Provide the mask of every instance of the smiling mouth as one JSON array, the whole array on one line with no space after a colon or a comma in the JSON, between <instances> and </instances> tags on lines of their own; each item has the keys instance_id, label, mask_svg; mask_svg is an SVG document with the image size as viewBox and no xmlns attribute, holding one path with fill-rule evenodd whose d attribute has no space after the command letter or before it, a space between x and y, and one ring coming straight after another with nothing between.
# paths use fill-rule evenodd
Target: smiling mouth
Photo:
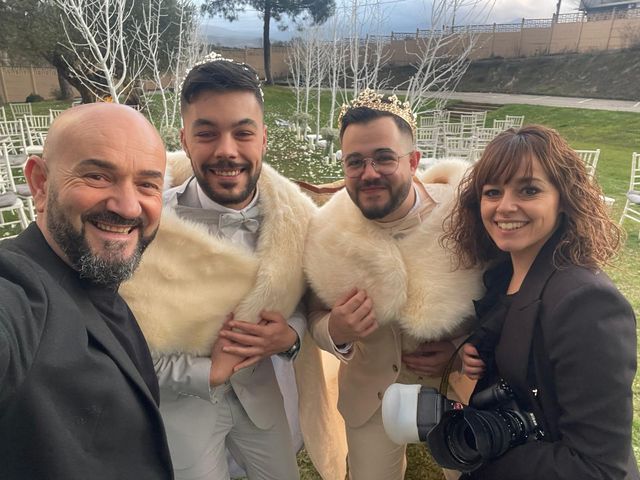
<instances>
[{"instance_id":1,"label":"smiling mouth","mask_svg":"<svg viewBox=\"0 0 640 480\"><path fill-rule=\"evenodd\" d=\"M234 177L238 176L246 170L245 168L240 168L228 169L210 168L207 170L217 176L228 177Z\"/></svg>"},{"instance_id":2,"label":"smiling mouth","mask_svg":"<svg viewBox=\"0 0 640 480\"><path fill-rule=\"evenodd\" d=\"M99 222L92 222L93 225L100 230L112 233L124 234L128 234L132 232L136 227L135 225L131 226L120 226L107 224Z\"/></svg>"},{"instance_id":3,"label":"smiling mouth","mask_svg":"<svg viewBox=\"0 0 640 480\"><path fill-rule=\"evenodd\" d=\"M510 222L495 222L499 229L507 231L511 231L519 229L523 227L528 224L528 222L522 221L514 221Z\"/></svg>"}]
</instances>

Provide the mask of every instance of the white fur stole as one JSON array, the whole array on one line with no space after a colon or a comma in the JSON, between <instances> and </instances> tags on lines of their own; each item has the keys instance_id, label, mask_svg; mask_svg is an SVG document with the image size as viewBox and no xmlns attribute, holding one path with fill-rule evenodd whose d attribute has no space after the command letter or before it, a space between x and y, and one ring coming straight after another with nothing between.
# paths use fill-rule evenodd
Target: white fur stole
<instances>
[{"instance_id":1,"label":"white fur stole","mask_svg":"<svg viewBox=\"0 0 640 480\"><path fill-rule=\"evenodd\" d=\"M120 292L134 313L152 350L161 353L185 352L201 355L207 355L228 313L234 312L235 319L256 322L262 310L278 311L286 318L292 314L304 291L305 285L302 263L304 242L310 220L316 208L312 201L300 192L299 188L263 163L259 184L260 191L259 204L263 216L256 251L251 252L227 240L210 235L206 227L181 219L169 208L164 209L157 237L144 254L143 259L133 278L121 286Z\"/></svg>"},{"instance_id":2,"label":"white fur stole","mask_svg":"<svg viewBox=\"0 0 640 480\"><path fill-rule=\"evenodd\" d=\"M352 287L363 288L372 299L377 320L382 325L396 321L406 334L403 341L405 350L411 350L417 342L443 339L458 335L468 316L473 313L472 301L482 295L481 270L456 270L451 252L438 245L443 232L443 222L455 203L455 190L469 165L462 162L443 162L426 171L420 180L424 183L446 183L454 187L447 190L429 215L404 238L397 240L374 222L365 218L344 189L336 194L330 201L322 207L312 221L305 251L305 270L313 289L326 304L331 306Z\"/></svg>"}]
</instances>

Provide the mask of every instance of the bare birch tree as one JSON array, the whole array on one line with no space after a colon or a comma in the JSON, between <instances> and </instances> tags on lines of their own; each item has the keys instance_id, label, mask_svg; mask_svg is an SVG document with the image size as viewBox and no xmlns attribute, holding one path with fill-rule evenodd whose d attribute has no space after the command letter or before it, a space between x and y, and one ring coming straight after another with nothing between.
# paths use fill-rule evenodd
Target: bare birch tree
<instances>
[{"instance_id":1,"label":"bare birch tree","mask_svg":"<svg viewBox=\"0 0 640 480\"><path fill-rule=\"evenodd\" d=\"M304 44L304 40L300 37L296 37L291 40L287 50L286 62L289 67L290 72L289 79L289 84L292 88L294 92L296 100L296 114L301 111L302 95L303 61L302 63Z\"/></svg>"},{"instance_id":2,"label":"bare birch tree","mask_svg":"<svg viewBox=\"0 0 640 480\"><path fill-rule=\"evenodd\" d=\"M187 67L194 64L197 59L204 56L203 47L198 31L199 23L195 6L192 1L182 1L175 4L176 11L177 41L170 46L161 39L169 26L162 27L161 18L168 15L163 6L163 0L150 0L144 8L143 19L136 36L137 43L140 48L139 54L148 59L148 67L144 74L146 80L151 81L155 87L153 98L161 101L160 119L155 119L151 110L148 111L150 119L159 130L175 127L179 102L179 85ZM151 97L145 90L144 94L146 103L152 102Z\"/></svg>"},{"instance_id":3,"label":"bare birch tree","mask_svg":"<svg viewBox=\"0 0 640 480\"><path fill-rule=\"evenodd\" d=\"M346 101L347 97L355 97L364 88L382 89L388 86L380 75L390 57L389 51L385 46L385 41L381 34L383 32L388 19L388 13L382 6L386 3L379 0L350 0L344 4L341 17L345 19L341 29L343 33L346 51L343 81L342 100Z\"/></svg>"},{"instance_id":4,"label":"bare birch tree","mask_svg":"<svg viewBox=\"0 0 640 480\"><path fill-rule=\"evenodd\" d=\"M94 94L96 98L101 98L106 94L110 96L113 102L119 103L121 94L125 93L138 78L146 66L145 58L135 55L133 42L128 41L125 25L132 13L133 3L127 4L126 0L53 0L55 5L60 9L68 21L63 23L68 42L67 48L74 54L77 64L67 61L70 71L79 78L82 84Z\"/></svg>"},{"instance_id":5,"label":"bare birch tree","mask_svg":"<svg viewBox=\"0 0 640 480\"><path fill-rule=\"evenodd\" d=\"M419 115L427 109L426 104L429 99L436 103L430 107L441 108L446 102L449 94L454 91L469 66L471 54L478 41L478 34L468 27L456 27L453 23L469 24L471 20L481 23L489 13L493 5L493 0L435 0L431 5L431 28L415 39L415 50L410 50L405 46L405 51L414 58L413 65L415 72L407 82L398 86L398 90L406 90L406 98L415 113Z\"/></svg>"}]
</instances>

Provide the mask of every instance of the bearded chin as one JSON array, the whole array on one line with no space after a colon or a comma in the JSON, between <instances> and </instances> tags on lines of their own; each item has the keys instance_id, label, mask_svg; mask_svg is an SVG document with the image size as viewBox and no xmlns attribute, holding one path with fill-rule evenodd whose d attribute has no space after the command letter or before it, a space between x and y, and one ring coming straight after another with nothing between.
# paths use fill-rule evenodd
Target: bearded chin
<instances>
[{"instance_id":1,"label":"bearded chin","mask_svg":"<svg viewBox=\"0 0 640 480\"><path fill-rule=\"evenodd\" d=\"M68 259L72 267L79 272L80 277L98 285L117 289L120 284L131 277L139 264L144 251L154 238L158 230L144 238L141 233L133 253L128 257L124 257L122 253L125 246L124 242L114 241L107 241L103 243L103 253L99 254L92 250L85 237L84 226L79 232L75 229L57 201L57 195L51 194L48 201L47 212L47 228L58 246ZM142 232L142 226L138 230Z\"/></svg>"},{"instance_id":2,"label":"bearded chin","mask_svg":"<svg viewBox=\"0 0 640 480\"><path fill-rule=\"evenodd\" d=\"M257 186L261 172L264 155L260 163L253 165L248 162L240 164L230 160L220 160L214 164L204 165L200 169L192 164L194 175L200 187L207 196L207 197L220 205L225 206L241 204L253 196ZM213 189L202 170L215 167L222 168L228 168L241 167L246 169L249 173L247 183L243 189L235 194L220 187Z\"/></svg>"},{"instance_id":3,"label":"bearded chin","mask_svg":"<svg viewBox=\"0 0 640 480\"><path fill-rule=\"evenodd\" d=\"M379 220L383 218L397 210L407 197L412 186L412 181L410 181L396 188L397 189L389 188L390 196L388 201L383 205L375 207L366 207L360 202L359 197L360 188L358 186L354 191L347 189L349 195L354 203L360 210L364 217L370 220Z\"/></svg>"},{"instance_id":4,"label":"bearded chin","mask_svg":"<svg viewBox=\"0 0 640 480\"><path fill-rule=\"evenodd\" d=\"M79 258L74 266L80 273L80 277L89 280L94 283L100 285L117 288L121 283L129 279L133 274L141 261L142 255L155 236L157 229L153 234L147 237L141 236L133 253L127 258L123 258L119 253L122 248L121 242L105 242L104 246L105 254L101 255L94 254L90 248L82 235L82 240L84 247Z\"/></svg>"}]
</instances>

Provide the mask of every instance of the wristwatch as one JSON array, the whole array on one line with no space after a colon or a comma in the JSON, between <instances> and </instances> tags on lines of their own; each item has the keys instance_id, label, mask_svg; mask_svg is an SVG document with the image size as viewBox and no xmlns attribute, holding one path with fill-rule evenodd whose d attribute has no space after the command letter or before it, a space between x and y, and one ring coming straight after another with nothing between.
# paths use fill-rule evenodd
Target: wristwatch
<instances>
[{"instance_id":1,"label":"wristwatch","mask_svg":"<svg viewBox=\"0 0 640 480\"><path fill-rule=\"evenodd\" d=\"M292 359L296 356L300 349L301 344L299 335L294 331L296 334L296 340L292 346L287 350L280 353L281 356L287 359Z\"/></svg>"}]
</instances>

